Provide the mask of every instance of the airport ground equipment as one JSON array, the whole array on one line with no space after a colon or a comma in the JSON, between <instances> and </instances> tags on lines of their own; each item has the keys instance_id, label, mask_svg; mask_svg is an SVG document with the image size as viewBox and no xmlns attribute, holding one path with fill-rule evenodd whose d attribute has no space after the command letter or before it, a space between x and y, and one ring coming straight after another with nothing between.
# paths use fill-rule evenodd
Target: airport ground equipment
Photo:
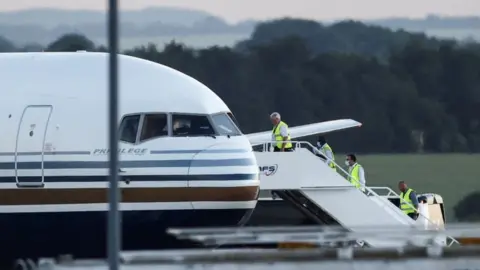
<instances>
[{"instance_id":1,"label":"airport ground equipment","mask_svg":"<svg viewBox=\"0 0 480 270\"><path fill-rule=\"evenodd\" d=\"M388 187L371 187L367 185L364 192L356 188L347 180L349 173L336 163L337 172L331 169L318 155L318 149L308 142L300 141L293 141L295 150L291 152L270 152L272 142L265 142L259 151L254 151L260 170L260 187L262 194L259 199L260 204L263 200L268 201L278 197L308 216L318 224L325 225L337 225L353 231L357 228L372 227L376 228L381 227L415 227L419 230L425 230L390 201L394 199L403 200L395 191ZM397 247L402 245L403 241L390 239L364 238L364 242L373 247ZM459 242L452 237L446 236L435 240L444 245L450 246ZM443 230L443 225L429 220L428 229ZM427 245L428 241L419 236L414 241L419 245ZM337 160L342 159L338 155Z\"/></svg>"}]
</instances>

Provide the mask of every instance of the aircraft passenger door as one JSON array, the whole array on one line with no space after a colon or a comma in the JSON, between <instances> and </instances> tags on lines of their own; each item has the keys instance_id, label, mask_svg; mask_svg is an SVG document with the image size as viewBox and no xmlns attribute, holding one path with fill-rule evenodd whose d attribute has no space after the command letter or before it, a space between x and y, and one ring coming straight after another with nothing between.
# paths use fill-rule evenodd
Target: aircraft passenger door
<instances>
[{"instance_id":1,"label":"aircraft passenger door","mask_svg":"<svg viewBox=\"0 0 480 270\"><path fill-rule=\"evenodd\" d=\"M17 132L15 152L15 172L17 187L44 187L44 151L45 139L51 114L54 106L48 105L30 105L25 108L21 117Z\"/></svg>"}]
</instances>

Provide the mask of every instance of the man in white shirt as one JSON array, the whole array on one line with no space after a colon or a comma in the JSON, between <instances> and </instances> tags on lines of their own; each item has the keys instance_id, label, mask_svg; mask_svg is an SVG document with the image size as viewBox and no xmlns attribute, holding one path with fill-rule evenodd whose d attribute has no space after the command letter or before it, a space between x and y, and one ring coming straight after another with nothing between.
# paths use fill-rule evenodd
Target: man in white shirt
<instances>
[{"instance_id":1,"label":"man in white shirt","mask_svg":"<svg viewBox=\"0 0 480 270\"><path fill-rule=\"evenodd\" d=\"M319 136L318 138L317 145L318 149L323 156L325 157L325 161L329 167L336 171L335 160L332 148L329 145L326 140L324 136Z\"/></svg>"},{"instance_id":2,"label":"man in white shirt","mask_svg":"<svg viewBox=\"0 0 480 270\"><path fill-rule=\"evenodd\" d=\"M347 154L345 163L348 167L348 174L349 172L348 180L356 187L362 191L365 192L366 182L365 177L365 173L363 168L364 167L357 163L357 159L355 155L353 154Z\"/></svg>"}]
</instances>

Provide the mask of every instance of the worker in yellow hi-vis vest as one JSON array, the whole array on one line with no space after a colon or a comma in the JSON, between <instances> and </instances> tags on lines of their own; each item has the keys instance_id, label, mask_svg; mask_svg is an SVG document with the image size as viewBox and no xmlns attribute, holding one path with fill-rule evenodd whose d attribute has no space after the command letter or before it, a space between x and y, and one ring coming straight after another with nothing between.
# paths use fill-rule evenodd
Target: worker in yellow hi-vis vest
<instances>
[{"instance_id":1,"label":"worker in yellow hi-vis vest","mask_svg":"<svg viewBox=\"0 0 480 270\"><path fill-rule=\"evenodd\" d=\"M319 136L318 138L317 145L318 149L322 155L326 158L325 162L327 163L329 167L336 171L336 166L334 162L335 160L332 148L329 145L326 141L325 137L323 136Z\"/></svg>"},{"instance_id":2,"label":"worker in yellow hi-vis vest","mask_svg":"<svg viewBox=\"0 0 480 270\"><path fill-rule=\"evenodd\" d=\"M401 192L400 197L400 207L403 212L410 217L415 220L418 218L418 199L416 194L415 191L407 186L407 184L403 181L398 182L398 187Z\"/></svg>"},{"instance_id":3,"label":"worker in yellow hi-vis vest","mask_svg":"<svg viewBox=\"0 0 480 270\"><path fill-rule=\"evenodd\" d=\"M282 121L281 122L281 117L279 113L275 112L270 115L270 118L273 125L272 136L272 141L276 142L274 145L274 152L289 152L293 151L291 140L288 129L288 125Z\"/></svg>"},{"instance_id":4,"label":"worker in yellow hi-vis vest","mask_svg":"<svg viewBox=\"0 0 480 270\"><path fill-rule=\"evenodd\" d=\"M349 172L348 181L349 181L357 188L362 191L365 192L366 183L365 176L364 168L359 164L357 163L357 159L355 155L353 154L348 154L347 156L346 154L346 159L345 163L348 167L348 174Z\"/></svg>"}]
</instances>

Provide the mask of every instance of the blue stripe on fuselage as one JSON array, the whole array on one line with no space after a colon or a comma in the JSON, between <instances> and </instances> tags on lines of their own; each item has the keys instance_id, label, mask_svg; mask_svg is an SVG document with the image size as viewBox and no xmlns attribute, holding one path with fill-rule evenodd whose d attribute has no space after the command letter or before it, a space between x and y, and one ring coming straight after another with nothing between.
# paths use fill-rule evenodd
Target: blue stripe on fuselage
<instances>
[{"instance_id":1,"label":"blue stripe on fuselage","mask_svg":"<svg viewBox=\"0 0 480 270\"><path fill-rule=\"evenodd\" d=\"M243 149L193 149L171 150L151 150L150 154L183 154L212 153L246 153L251 152L254 150L245 148ZM54 155L58 156L81 155L90 155L93 153L90 151L47 151L43 152L18 152L16 156L35 156L42 155L50 156ZM0 152L0 156L15 156L15 152Z\"/></svg>"},{"instance_id":2,"label":"blue stripe on fuselage","mask_svg":"<svg viewBox=\"0 0 480 270\"><path fill-rule=\"evenodd\" d=\"M259 174L211 174L209 175L134 175L122 176L123 179L127 179L131 182L140 181L190 181L225 181L259 180ZM53 182L106 182L109 180L109 176L44 176L44 183ZM23 176L19 178L20 182L27 183L25 182L35 183L42 182L42 178L39 176ZM0 177L0 183L16 183L16 178L14 177Z\"/></svg>"},{"instance_id":3,"label":"blue stripe on fuselage","mask_svg":"<svg viewBox=\"0 0 480 270\"><path fill-rule=\"evenodd\" d=\"M173 168L182 167L202 167L237 166L252 166L256 164L256 160L252 158L241 158L237 159L195 159L173 160L146 160L124 161L119 161L119 166L123 168L153 168L158 167L165 168L169 167ZM43 169L102 169L109 168L109 161L43 161ZM32 169L41 169L42 162L17 162L17 169L25 170ZM11 170L15 169L15 162L0 162L0 170Z\"/></svg>"}]
</instances>

